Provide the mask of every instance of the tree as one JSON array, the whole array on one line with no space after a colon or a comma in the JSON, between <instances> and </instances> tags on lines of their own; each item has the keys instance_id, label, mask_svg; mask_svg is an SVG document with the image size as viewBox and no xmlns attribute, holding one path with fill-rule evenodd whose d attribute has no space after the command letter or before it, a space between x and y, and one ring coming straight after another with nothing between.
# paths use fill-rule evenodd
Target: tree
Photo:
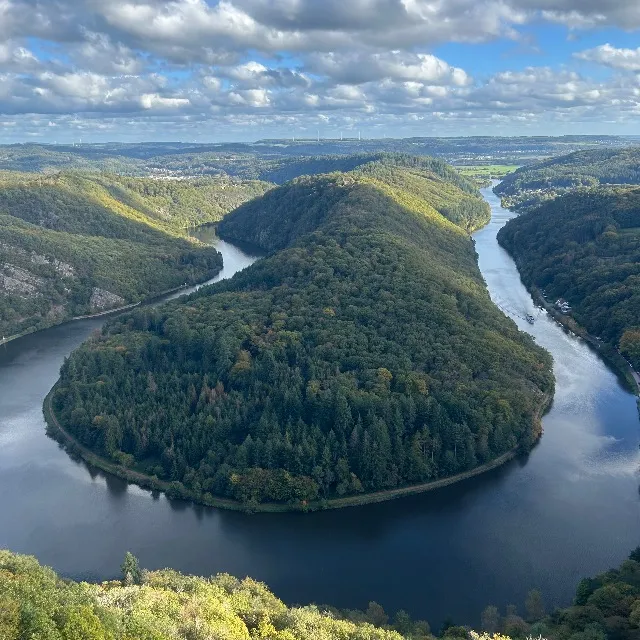
<instances>
[{"instance_id":1,"label":"tree","mask_svg":"<svg viewBox=\"0 0 640 640\"><path fill-rule=\"evenodd\" d=\"M541 591L537 589L529 591L525 603L525 607L527 615L527 620L530 622L541 620L545 615L545 609Z\"/></svg>"},{"instance_id":2,"label":"tree","mask_svg":"<svg viewBox=\"0 0 640 640\"><path fill-rule=\"evenodd\" d=\"M131 553L127 551L121 568L123 579L123 584L127 586L134 584L141 584L142 572L140 568L138 559Z\"/></svg>"},{"instance_id":3,"label":"tree","mask_svg":"<svg viewBox=\"0 0 640 640\"><path fill-rule=\"evenodd\" d=\"M18 602L5 596L0 596L0 638L3 640L16 640L20 634L20 608Z\"/></svg>"},{"instance_id":4,"label":"tree","mask_svg":"<svg viewBox=\"0 0 640 640\"><path fill-rule=\"evenodd\" d=\"M500 615L497 607L492 605L488 605L481 614L481 626L482 630L492 634L496 633L500 626Z\"/></svg>"},{"instance_id":5,"label":"tree","mask_svg":"<svg viewBox=\"0 0 640 640\"><path fill-rule=\"evenodd\" d=\"M529 625L519 616L510 614L505 617L503 624L503 631L505 635L512 637L524 637L528 633Z\"/></svg>"},{"instance_id":6,"label":"tree","mask_svg":"<svg viewBox=\"0 0 640 640\"><path fill-rule=\"evenodd\" d=\"M413 627L412 622L410 617L408 613L404 610L399 610L396 614L394 618L394 627L397 631L403 635L408 635Z\"/></svg>"},{"instance_id":7,"label":"tree","mask_svg":"<svg viewBox=\"0 0 640 640\"><path fill-rule=\"evenodd\" d=\"M367 620L372 624L376 626L383 626L388 624L388 616L384 610L382 606L374 601L371 601L368 606L366 613Z\"/></svg>"},{"instance_id":8,"label":"tree","mask_svg":"<svg viewBox=\"0 0 640 640\"><path fill-rule=\"evenodd\" d=\"M72 608L67 614L67 618L62 629L62 635L65 640L105 640L107 637L103 625L90 606L85 605Z\"/></svg>"}]
</instances>

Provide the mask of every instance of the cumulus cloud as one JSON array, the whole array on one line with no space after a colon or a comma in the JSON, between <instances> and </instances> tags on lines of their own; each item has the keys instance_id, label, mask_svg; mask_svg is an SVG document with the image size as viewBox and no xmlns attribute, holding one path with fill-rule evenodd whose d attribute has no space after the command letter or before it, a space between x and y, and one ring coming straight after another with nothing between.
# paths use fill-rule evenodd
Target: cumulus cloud
<instances>
[{"instance_id":1,"label":"cumulus cloud","mask_svg":"<svg viewBox=\"0 0 640 640\"><path fill-rule=\"evenodd\" d=\"M640 89L632 73L621 73L597 82L570 68L534 67L480 78L430 52L437 44L451 42L481 43L500 38L519 40L524 24L559 23L573 30L611 26L628 30L640 28L640 2L609 0L0 0L0 116L5 130L23 130L77 128L108 132L136 125L179 133L210 123L229 131L276 127L352 127L365 119L371 127L477 125L482 122L517 123L518 127L537 121L590 121L606 111L609 118L621 122L640 115ZM623 71L640 72L640 51L607 44L578 53L575 58Z\"/></svg>"},{"instance_id":2,"label":"cumulus cloud","mask_svg":"<svg viewBox=\"0 0 640 640\"><path fill-rule=\"evenodd\" d=\"M640 71L640 49L617 48L608 43L598 47L580 52L574 55L580 59L599 64L615 69L619 69L627 71Z\"/></svg>"},{"instance_id":3,"label":"cumulus cloud","mask_svg":"<svg viewBox=\"0 0 640 640\"><path fill-rule=\"evenodd\" d=\"M213 63L222 61L222 57L251 49L267 52L288 51L331 51L373 48L406 49L415 46L427 46L447 41L480 42L503 36L515 38L520 25L541 19L577 27L612 25L630 29L640 27L640 4L620 0L348 0L162 0L0 0L0 38L33 36L67 42L86 40L86 32L99 32L127 47L144 49L182 63L198 60Z\"/></svg>"},{"instance_id":4,"label":"cumulus cloud","mask_svg":"<svg viewBox=\"0 0 640 640\"><path fill-rule=\"evenodd\" d=\"M459 86L469 84L471 80L463 69L452 66L433 55L420 53L408 53L397 50L386 53L364 53L360 52L313 54L306 60L309 71L326 76L337 83L359 84L387 79L413 81L434 84L451 84Z\"/></svg>"},{"instance_id":5,"label":"cumulus cloud","mask_svg":"<svg viewBox=\"0 0 640 640\"><path fill-rule=\"evenodd\" d=\"M89 113L117 113L128 114L150 109L161 111L189 106L188 96L176 95L167 88L165 79L159 75L113 77L85 71L59 73L45 71L29 76L23 76L7 74L1 77L0 102L0 113L9 114L27 113L32 114Z\"/></svg>"},{"instance_id":6,"label":"cumulus cloud","mask_svg":"<svg viewBox=\"0 0 640 640\"><path fill-rule=\"evenodd\" d=\"M18 45L11 41L0 43L0 68L6 71L25 72L32 71L40 67L40 62L34 54L26 48Z\"/></svg>"},{"instance_id":7,"label":"cumulus cloud","mask_svg":"<svg viewBox=\"0 0 640 640\"><path fill-rule=\"evenodd\" d=\"M84 30L84 41L78 44L69 46L68 53L76 67L84 67L100 73L133 75L142 72L145 68L146 64L144 56L121 43L114 43L107 34Z\"/></svg>"},{"instance_id":8,"label":"cumulus cloud","mask_svg":"<svg viewBox=\"0 0 640 640\"><path fill-rule=\"evenodd\" d=\"M259 62L249 61L235 66L217 68L218 74L229 79L236 86L247 88L264 88L269 87L290 88L295 87L308 88L311 84L310 77L294 69L284 68L270 68Z\"/></svg>"}]
</instances>

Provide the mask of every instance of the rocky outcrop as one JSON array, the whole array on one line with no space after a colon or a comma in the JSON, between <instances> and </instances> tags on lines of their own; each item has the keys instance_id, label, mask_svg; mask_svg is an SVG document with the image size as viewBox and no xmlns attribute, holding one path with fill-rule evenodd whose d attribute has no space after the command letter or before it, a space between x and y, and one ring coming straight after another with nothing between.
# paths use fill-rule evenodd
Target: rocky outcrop
<instances>
[{"instance_id":1,"label":"rocky outcrop","mask_svg":"<svg viewBox=\"0 0 640 640\"><path fill-rule=\"evenodd\" d=\"M39 288L43 287L44 281L40 278L27 270L9 263L4 263L0 268L0 290L28 297L39 296Z\"/></svg>"},{"instance_id":2,"label":"rocky outcrop","mask_svg":"<svg viewBox=\"0 0 640 640\"><path fill-rule=\"evenodd\" d=\"M89 304L91 311L96 312L119 307L125 305L125 299L118 295L101 288L96 287L93 288Z\"/></svg>"}]
</instances>

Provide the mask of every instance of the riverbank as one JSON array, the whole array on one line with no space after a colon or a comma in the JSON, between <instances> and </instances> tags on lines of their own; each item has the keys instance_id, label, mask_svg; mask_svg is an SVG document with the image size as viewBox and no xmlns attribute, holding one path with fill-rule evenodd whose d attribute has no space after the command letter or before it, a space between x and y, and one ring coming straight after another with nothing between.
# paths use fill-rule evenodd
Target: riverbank
<instances>
[{"instance_id":1,"label":"riverbank","mask_svg":"<svg viewBox=\"0 0 640 640\"><path fill-rule=\"evenodd\" d=\"M640 396L640 375L636 372L625 358L610 345L599 340L591 334L571 316L562 313L544 297L541 291L534 284L527 287L535 302L541 306L560 324L566 329L583 340L593 348L618 376L628 390Z\"/></svg>"},{"instance_id":2,"label":"riverbank","mask_svg":"<svg viewBox=\"0 0 640 640\"><path fill-rule=\"evenodd\" d=\"M147 489L166 493L168 497L190 501L207 506L246 512L282 513L299 511L306 512L337 509L383 502L403 497L425 493L449 486L488 472L497 468L516 458L520 452L520 447L516 447L488 462L465 472L425 483L370 493L297 504L269 503L255 503L248 505L234 500L215 497L210 494L206 495L194 494L180 483L163 481L156 476L151 476L120 465L100 456L83 445L60 424L54 412L51 400L58 385L57 381L45 398L43 405L43 412L47 427L47 433L59 442L71 455L75 455L89 464L105 472ZM537 425L537 440L542 436L541 419L551 405L552 397L545 394L541 400L535 418Z\"/></svg>"},{"instance_id":3,"label":"riverbank","mask_svg":"<svg viewBox=\"0 0 640 640\"><path fill-rule=\"evenodd\" d=\"M211 280L222 271L222 266L217 273L212 276L208 276L205 280L192 284L185 284L153 294L137 302L91 314L84 315L67 318L60 322L55 322L49 325L30 330L4 338L0 339L0 346L19 339L28 336L73 322L117 315L140 306L151 304L158 301L167 296L187 288L200 286Z\"/></svg>"}]
</instances>

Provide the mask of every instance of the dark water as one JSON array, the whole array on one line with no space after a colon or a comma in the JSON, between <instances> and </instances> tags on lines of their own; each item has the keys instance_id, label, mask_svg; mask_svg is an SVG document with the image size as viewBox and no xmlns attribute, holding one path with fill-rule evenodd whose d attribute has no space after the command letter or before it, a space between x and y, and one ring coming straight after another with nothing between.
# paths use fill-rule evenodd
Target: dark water
<instances>
[{"instance_id":1,"label":"dark water","mask_svg":"<svg viewBox=\"0 0 640 640\"><path fill-rule=\"evenodd\" d=\"M403 608L438 625L448 614L461 623L475 623L486 604L522 603L529 588L541 587L548 604L568 604L578 579L618 563L640 542L639 456L638 445L640 428L634 397L620 387L614 375L582 342L568 335L544 315L533 326L517 319L522 328L553 353L558 387L554 407L544 420L545 435L528 460L515 462L491 474L435 493L361 508L323 513L249 516L174 502L91 470L72 460L45 433L40 403L56 379L61 361L102 322L89 320L58 327L0 347L0 547L34 555L66 576L94 578L114 577L125 551L132 550L148 568L171 566L183 571L204 574L222 571L263 580L288 603L326 602L343 607L363 607L373 599L392 611ZM492 223L475 236L482 269L493 297L514 314L535 311L510 258L496 245L495 234L509 216L487 189L494 212ZM254 258L221 241L226 276L250 263Z\"/></svg>"}]
</instances>

